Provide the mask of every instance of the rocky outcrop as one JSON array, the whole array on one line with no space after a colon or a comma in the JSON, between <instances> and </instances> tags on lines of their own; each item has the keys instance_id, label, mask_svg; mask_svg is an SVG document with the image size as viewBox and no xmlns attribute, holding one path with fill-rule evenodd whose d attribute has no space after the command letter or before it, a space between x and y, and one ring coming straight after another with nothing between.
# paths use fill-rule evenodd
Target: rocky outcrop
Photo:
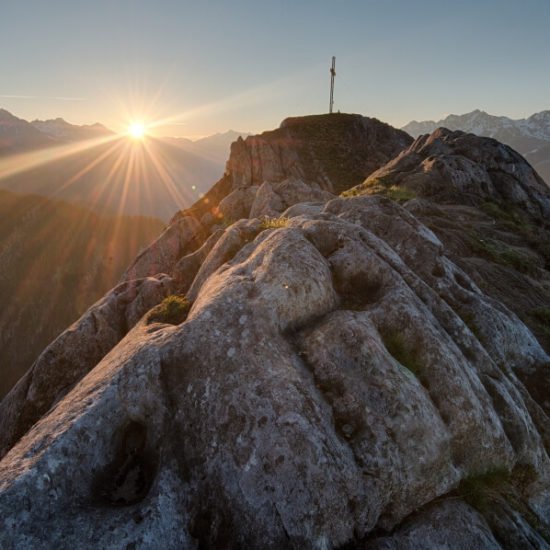
<instances>
[{"instance_id":1,"label":"rocky outcrop","mask_svg":"<svg viewBox=\"0 0 550 550\"><path fill-rule=\"evenodd\" d=\"M462 115L449 115L444 119L437 122L431 121L418 122L414 121L401 128L415 138L423 134L430 133L440 127L474 133L474 134L493 138L511 147L526 157L545 181L550 184L550 111L543 111L536 113L525 119L514 120L504 116L494 116L479 110Z\"/></svg>"},{"instance_id":2,"label":"rocky outcrop","mask_svg":"<svg viewBox=\"0 0 550 550\"><path fill-rule=\"evenodd\" d=\"M436 236L399 205L380 197L329 200L321 213L291 217L284 228L263 230L260 223L232 227L213 245L202 265L213 265L193 282L191 311L185 321L177 326L141 321L13 447L0 463L1 544L22 547L40 540L64 547L81 545L84 532L88 547L125 546L145 547L151 539L169 547L218 546L229 543L249 547L333 547L370 538L374 532L397 530L391 541L411 531L400 523L424 504L451 497L460 514L454 526L475 521L477 532L470 535L490 549L495 540L481 509L468 508L462 484L497 471L522 499L506 503L519 518L527 506L542 538L550 508L547 418L518 379L518 373L549 361L547 356L515 314L488 298L448 257ZM432 528L431 540L448 537L449 507L444 508L447 520ZM494 329L480 335L469 326L469 315ZM428 529L420 518L417 529Z\"/></svg>"},{"instance_id":3,"label":"rocky outcrop","mask_svg":"<svg viewBox=\"0 0 550 550\"><path fill-rule=\"evenodd\" d=\"M174 290L174 284L170 277L164 275L136 280L119 285L93 306L77 321L48 346L8 395L0 403L0 417L4 426L0 436L0 456L4 455L15 442L56 403L62 399L124 336L133 325L148 311Z\"/></svg>"},{"instance_id":4,"label":"rocky outcrop","mask_svg":"<svg viewBox=\"0 0 550 550\"><path fill-rule=\"evenodd\" d=\"M237 140L231 147L231 155L226 166L234 185L260 185L264 182L278 182L291 177L318 184L327 190L338 193L356 183L395 156L413 141L407 134L377 120L355 115L341 114L287 118L277 130Z\"/></svg>"},{"instance_id":5,"label":"rocky outcrop","mask_svg":"<svg viewBox=\"0 0 550 550\"><path fill-rule=\"evenodd\" d=\"M421 136L395 159L369 176L360 188L367 189L376 184L401 186L423 197L443 203L479 205L488 200L502 202L513 207L520 207L533 216L546 219L550 214L550 198L549 187L523 158L512 149L495 140L441 128L428 135Z\"/></svg>"},{"instance_id":6,"label":"rocky outcrop","mask_svg":"<svg viewBox=\"0 0 550 550\"><path fill-rule=\"evenodd\" d=\"M206 235L200 223L192 217L183 217L170 224L156 240L139 254L126 271L121 281L129 281L162 273L167 273L171 271L178 260L184 256L186 252L192 251L202 244L205 239Z\"/></svg>"},{"instance_id":7,"label":"rocky outcrop","mask_svg":"<svg viewBox=\"0 0 550 550\"><path fill-rule=\"evenodd\" d=\"M336 194L360 183L371 173L386 163L411 144L412 138L407 134L375 119L349 114L331 114L289 118L282 122L280 128L244 139L240 138L232 144L225 175L208 193L190 208L175 217L193 216L207 226L215 225L224 220L231 222L240 219L254 200L252 193L245 190L267 183L271 186L286 181L301 182L302 187L311 187L318 196L321 190ZM304 200L315 201L316 197L312 196Z\"/></svg>"},{"instance_id":8,"label":"rocky outcrop","mask_svg":"<svg viewBox=\"0 0 550 550\"><path fill-rule=\"evenodd\" d=\"M232 191L231 172L210 193L211 216L245 205L236 224L198 223L198 209L176 217L159 242L143 253L128 274L153 276L124 283L123 292L140 282L141 300L135 292L120 306L114 294L92 308L31 371L27 384L0 406L0 423L20 426L2 443L7 452L0 462L0 547L49 547L281 548L429 548L439 545L458 548L547 547L550 540L550 430L547 386L550 358L527 326L511 309L488 294L458 253L458 240L421 222L445 207L447 215L486 216L478 202L446 204L421 196L400 205L384 196L332 197L321 182L308 180L306 173L276 182L241 181ZM185 294L192 307L176 319L146 313L167 294ZM513 203L534 221L546 199L536 179L521 181L531 206ZM447 197L462 196L452 189L463 181L449 177ZM28 400L34 416L21 415ZM237 189L247 199L228 198ZM124 330L113 329L122 317ZM85 328L95 319L96 329Z\"/></svg>"},{"instance_id":9,"label":"rocky outcrop","mask_svg":"<svg viewBox=\"0 0 550 550\"><path fill-rule=\"evenodd\" d=\"M194 254L194 250L205 237L204 228L193 218L182 218L172 224L150 245L140 253L122 277L121 283L94 305L76 322L47 347L13 389L0 403L0 417L6 421L6 427L0 435L0 457L50 408L59 400L113 348L139 320L147 312L164 298L179 289L187 290L201 265L193 263L192 259L200 255ZM175 265L185 257L190 262L186 268ZM167 272L173 273L174 278L167 276Z\"/></svg>"},{"instance_id":10,"label":"rocky outcrop","mask_svg":"<svg viewBox=\"0 0 550 550\"><path fill-rule=\"evenodd\" d=\"M346 192L351 195L380 193L405 203L405 207L437 234L450 257L467 272L486 293L505 304L517 314L539 338L546 350L550 351L550 264L550 226L548 222L550 211L550 189L527 162L511 148L491 139L439 128L433 134L419 138L395 159L374 173L362 184ZM541 382L538 376L538 383L531 382L533 388ZM543 383L546 392L550 387Z\"/></svg>"}]
</instances>

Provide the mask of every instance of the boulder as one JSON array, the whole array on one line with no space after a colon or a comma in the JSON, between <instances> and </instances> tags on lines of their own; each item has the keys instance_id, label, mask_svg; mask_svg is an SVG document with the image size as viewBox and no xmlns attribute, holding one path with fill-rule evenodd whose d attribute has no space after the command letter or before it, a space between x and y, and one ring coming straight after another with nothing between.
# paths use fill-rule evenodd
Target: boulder
<instances>
[{"instance_id":1,"label":"boulder","mask_svg":"<svg viewBox=\"0 0 550 550\"><path fill-rule=\"evenodd\" d=\"M314 202L318 201L323 203L335 197L333 194L324 190L316 183L307 184L300 180L296 179L288 179L281 182L269 183L271 182L264 182L257 191L252 205L250 211L250 217L279 217L285 210L294 205L306 202Z\"/></svg>"}]
</instances>

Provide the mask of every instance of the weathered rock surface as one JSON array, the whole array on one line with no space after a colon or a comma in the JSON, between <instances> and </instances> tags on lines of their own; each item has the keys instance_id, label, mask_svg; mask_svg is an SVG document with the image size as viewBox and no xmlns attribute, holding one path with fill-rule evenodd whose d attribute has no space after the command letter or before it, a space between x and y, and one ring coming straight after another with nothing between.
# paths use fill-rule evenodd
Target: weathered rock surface
<instances>
[{"instance_id":1,"label":"weathered rock surface","mask_svg":"<svg viewBox=\"0 0 550 550\"><path fill-rule=\"evenodd\" d=\"M159 276L122 283L94 305L77 321L48 346L33 365L12 390L0 403L0 416L3 428L0 434L0 456L4 455L9 448L43 415L57 402L65 396L123 337L132 326L148 311L165 297L173 292L174 286L172 279L164 274Z\"/></svg>"},{"instance_id":2,"label":"weathered rock surface","mask_svg":"<svg viewBox=\"0 0 550 550\"><path fill-rule=\"evenodd\" d=\"M366 548L376 550L431 550L435 548L454 550L489 549L499 550L501 548L483 517L474 509L462 501L450 498L430 507L426 510L419 513L409 520L392 535L369 540Z\"/></svg>"},{"instance_id":3,"label":"weathered rock surface","mask_svg":"<svg viewBox=\"0 0 550 550\"><path fill-rule=\"evenodd\" d=\"M206 236L200 223L192 217L183 217L170 224L156 240L138 255L122 277L122 281L129 281L162 273L166 273L173 269L175 263L187 253L192 251L202 244Z\"/></svg>"},{"instance_id":4,"label":"weathered rock surface","mask_svg":"<svg viewBox=\"0 0 550 550\"><path fill-rule=\"evenodd\" d=\"M508 482L519 486L540 510L548 509L550 470L544 424L547 420L515 374L549 359L527 329L509 310L487 298L465 274L445 256L442 243L407 211L384 198L361 197L328 201L321 214L292 217L286 228L261 230L256 224L231 227L213 246L202 266L213 264L189 292L195 301L186 321L177 326L140 323L8 452L0 464L2 545L22 547L45 539L50 545L90 547L133 544L146 548L153 539L168 547L237 545L251 547L334 547L363 539L376 529L392 530L420 506L458 490L460 482L495 470L504 471ZM465 306L498 330L482 339L472 332L463 319ZM471 537L490 548L495 542L482 517L466 507L478 520ZM254 240L244 238L228 262L219 265L229 245L249 227ZM544 530L545 515L532 511ZM527 483L517 473L526 470L532 474Z\"/></svg>"},{"instance_id":5,"label":"weathered rock surface","mask_svg":"<svg viewBox=\"0 0 550 550\"><path fill-rule=\"evenodd\" d=\"M317 183L307 184L300 180L292 179L288 179L281 182L272 183L264 182L258 190L251 208L249 217L255 218L267 216L270 217L277 217L290 207L294 205L306 202L325 202L335 197L333 194L320 188Z\"/></svg>"},{"instance_id":6,"label":"weathered rock surface","mask_svg":"<svg viewBox=\"0 0 550 550\"><path fill-rule=\"evenodd\" d=\"M484 214L475 204L436 204L420 197L401 206L385 197L312 198L304 189L305 202L283 201L272 211L281 217L274 225L253 217L213 231L197 222L199 210L176 217L159 243L143 253L128 273L152 277L126 282L95 306L44 353L23 384L0 405L0 424L18 426L1 435L5 454L0 462L0 547L119 548L339 548L548 548L550 537L550 426L544 385L550 359L526 324L507 306L490 296L463 264L451 237L441 238L421 221L430 212ZM184 320L175 324L153 322L144 314L167 294L184 293L193 305ZM231 194L230 172L208 198L214 210ZM292 193L308 184L314 194L327 188L303 173L291 181ZM522 209L533 220L545 194L527 183L526 195L538 205ZM289 173L269 186L280 197ZM239 180L239 189L265 183Z\"/></svg>"},{"instance_id":7,"label":"weathered rock surface","mask_svg":"<svg viewBox=\"0 0 550 550\"><path fill-rule=\"evenodd\" d=\"M548 220L550 209L550 189L527 162L512 149L494 140L439 128L432 135L419 137L413 145L372 175L362 184L346 192L353 195L380 193L403 200L410 199L404 206L432 230L442 242L449 257L463 269L485 293L503 303L520 317L549 352L550 346L550 227ZM531 393L546 410L550 412L550 368L546 366L522 372L522 379ZM483 322L471 318L471 323L480 334L486 327Z\"/></svg>"},{"instance_id":8,"label":"weathered rock surface","mask_svg":"<svg viewBox=\"0 0 550 550\"><path fill-rule=\"evenodd\" d=\"M442 203L480 205L486 201L502 202L511 207L520 207L532 216L546 218L550 215L550 195L548 186L518 152L496 140L465 133L439 128L430 135L421 136L408 148L393 160L369 176L362 187L367 188L377 182L388 185L398 185L411 190L420 196Z\"/></svg>"}]
</instances>

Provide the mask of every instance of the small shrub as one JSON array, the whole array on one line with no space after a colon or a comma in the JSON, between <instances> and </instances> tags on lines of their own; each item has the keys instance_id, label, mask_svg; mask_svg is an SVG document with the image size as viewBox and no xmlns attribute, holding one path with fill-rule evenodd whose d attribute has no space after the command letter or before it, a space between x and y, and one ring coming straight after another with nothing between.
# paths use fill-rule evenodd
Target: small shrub
<instances>
[{"instance_id":1,"label":"small shrub","mask_svg":"<svg viewBox=\"0 0 550 550\"><path fill-rule=\"evenodd\" d=\"M274 218L268 217L264 217L261 222L261 230L276 228L280 228L287 227L289 222L289 218L285 217Z\"/></svg>"},{"instance_id":2,"label":"small shrub","mask_svg":"<svg viewBox=\"0 0 550 550\"><path fill-rule=\"evenodd\" d=\"M164 299L161 303L151 310L147 318L147 323L149 324L155 322L177 325L186 320L191 304L184 296L174 295L170 295Z\"/></svg>"}]
</instances>

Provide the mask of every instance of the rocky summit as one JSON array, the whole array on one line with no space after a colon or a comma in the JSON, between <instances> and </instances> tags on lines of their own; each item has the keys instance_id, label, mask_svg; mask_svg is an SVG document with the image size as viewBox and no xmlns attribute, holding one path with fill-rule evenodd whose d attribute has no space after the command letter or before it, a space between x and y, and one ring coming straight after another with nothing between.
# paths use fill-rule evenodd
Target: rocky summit
<instances>
[{"instance_id":1,"label":"rocky summit","mask_svg":"<svg viewBox=\"0 0 550 550\"><path fill-rule=\"evenodd\" d=\"M0 548L367 548L392 549L550 548L550 357L550 256L547 245L550 190L520 154L491 139L440 129L416 140L378 121L354 115L325 115L288 119L276 130L234 142L225 175L196 205L176 215L161 236L130 265L119 284L51 343L0 405Z\"/></svg>"}]
</instances>

